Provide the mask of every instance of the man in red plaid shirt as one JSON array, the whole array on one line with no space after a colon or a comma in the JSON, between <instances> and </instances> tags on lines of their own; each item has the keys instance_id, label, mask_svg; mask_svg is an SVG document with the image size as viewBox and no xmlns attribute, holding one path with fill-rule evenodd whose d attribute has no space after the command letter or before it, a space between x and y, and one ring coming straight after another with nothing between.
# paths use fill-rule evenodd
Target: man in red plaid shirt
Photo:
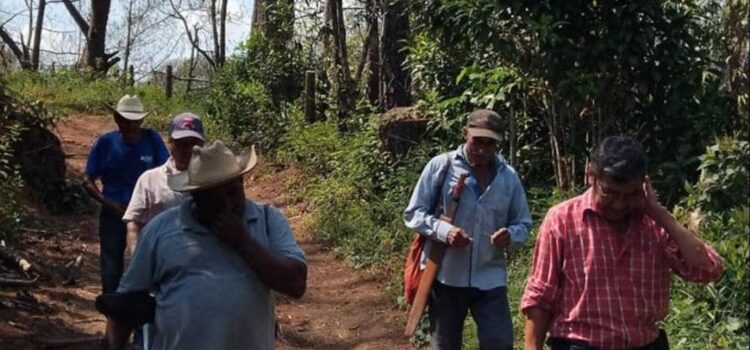
<instances>
[{"instance_id":1,"label":"man in red plaid shirt","mask_svg":"<svg viewBox=\"0 0 750 350\"><path fill-rule=\"evenodd\" d=\"M555 206L549 210L538 233L531 273L520 306L527 319L525 327L525 350L542 349L545 336L549 333L548 343L553 350L574 349L669 349L666 335L656 324L668 314L671 271L687 281L706 283L719 279L723 268L722 258L695 234L684 227L658 201L646 172L646 157L640 144L629 138L617 136L604 139L593 155L586 172L590 188L583 194Z\"/></svg>"}]
</instances>

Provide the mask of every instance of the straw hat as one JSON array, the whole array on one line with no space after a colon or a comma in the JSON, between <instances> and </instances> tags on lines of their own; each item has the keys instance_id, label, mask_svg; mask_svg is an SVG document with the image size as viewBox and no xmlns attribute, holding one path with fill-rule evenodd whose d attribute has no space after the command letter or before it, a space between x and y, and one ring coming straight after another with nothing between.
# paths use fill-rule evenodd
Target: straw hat
<instances>
[{"instance_id":1,"label":"straw hat","mask_svg":"<svg viewBox=\"0 0 750 350\"><path fill-rule=\"evenodd\" d=\"M151 112L145 112L143 104L137 96L125 95L119 101L116 107L111 106L107 105L108 108L114 112L122 116L123 118L134 121L142 120L142 119Z\"/></svg>"},{"instance_id":2,"label":"straw hat","mask_svg":"<svg viewBox=\"0 0 750 350\"><path fill-rule=\"evenodd\" d=\"M168 187L173 190L179 192L191 191L205 189L218 186L223 184L250 171L257 164L257 158L254 146L251 147L250 152L246 152L236 157L221 141L216 141L209 146L201 147L195 146L192 151L191 159L187 170L173 175L168 175Z\"/></svg>"}]
</instances>

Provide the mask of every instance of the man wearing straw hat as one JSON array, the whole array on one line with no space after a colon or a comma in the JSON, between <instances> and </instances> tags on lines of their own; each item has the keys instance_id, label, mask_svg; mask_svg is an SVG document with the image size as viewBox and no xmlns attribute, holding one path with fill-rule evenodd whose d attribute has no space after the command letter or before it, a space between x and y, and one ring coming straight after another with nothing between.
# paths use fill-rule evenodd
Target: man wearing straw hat
<instances>
[{"instance_id":1,"label":"man wearing straw hat","mask_svg":"<svg viewBox=\"0 0 750 350\"><path fill-rule=\"evenodd\" d=\"M96 140L88 157L86 168L87 180L85 188L90 196L102 205L99 218L100 258L102 289L106 293L115 291L122 275L124 264L124 253L126 245L126 226L122 219L136 183L141 174L164 163L169 156L166 147L159 134L154 130L141 127L143 120L148 113L144 111L143 105L137 96L124 95L119 101L116 108L107 106L112 110L117 129L103 134ZM101 180L102 186L101 191L95 182Z\"/></svg>"},{"instance_id":2,"label":"man wearing straw hat","mask_svg":"<svg viewBox=\"0 0 750 350\"><path fill-rule=\"evenodd\" d=\"M156 290L155 333L152 349L272 349L274 342L274 318L271 289L298 298L305 293L307 270L303 252L296 243L287 220L278 209L245 199L242 176L256 165L255 149L236 157L221 141L202 148L194 147L187 171L168 176L168 187L175 191L189 192L192 196L180 205L159 214L144 227L133 257L118 289L118 294ZM114 349L124 348L129 326L115 323L108 335L108 345Z\"/></svg>"}]
</instances>

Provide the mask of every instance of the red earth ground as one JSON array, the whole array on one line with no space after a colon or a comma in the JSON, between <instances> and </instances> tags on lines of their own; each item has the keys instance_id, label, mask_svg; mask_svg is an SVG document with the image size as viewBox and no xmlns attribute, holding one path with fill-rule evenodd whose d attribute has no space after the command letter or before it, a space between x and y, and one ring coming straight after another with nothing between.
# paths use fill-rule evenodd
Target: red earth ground
<instances>
[{"instance_id":1,"label":"red earth ground","mask_svg":"<svg viewBox=\"0 0 750 350\"><path fill-rule=\"evenodd\" d=\"M306 203L292 200L286 195L289 179L303 175L294 169L274 170L269 166L260 165L261 172L249 175L246 181L246 194L255 201L271 203L284 210L292 225L297 239L308 257L308 287L305 296L298 300L278 297L276 312L281 329L281 338L276 345L277 349L287 350L296 349L413 349L402 334L405 320L405 312L397 309L381 294L385 282L363 271L356 271L337 259L306 230L304 223L309 215ZM100 349L99 341L104 333L105 318L94 310L94 300L99 292L97 222L95 214L55 216L29 203L30 218L25 225L19 244L29 255L30 259L54 266L61 266L81 255L82 261L79 269L68 273L66 278L54 278L24 290L11 288L0 289L0 349L37 349L50 348L73 349ZM72 176L81 176L90 145L99 134L115 127L110 118L104 116L72 115L56 125L55 132L60 138L67 156L68 169Z\"/></svg>"}]
</instances>

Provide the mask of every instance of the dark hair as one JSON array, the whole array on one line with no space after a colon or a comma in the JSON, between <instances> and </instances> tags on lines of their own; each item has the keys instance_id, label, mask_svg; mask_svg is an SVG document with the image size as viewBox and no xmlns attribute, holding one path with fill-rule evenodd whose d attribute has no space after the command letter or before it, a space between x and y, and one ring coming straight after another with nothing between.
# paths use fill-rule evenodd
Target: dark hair
<instances>
[{"instance_id":1,"label":"dark hair","mask_svg":"<svg viewBox=\"0 0 750 350\"><path fill-rule=\"evenodd\" d=\"M642 179L646 174L647 164L647 160L641 144L633 139L623 136L611 136L602 140L591 156L591 165L596 177L606 176L618 182L626 182L638 179Z\"/></svg>"}]
</instances>

